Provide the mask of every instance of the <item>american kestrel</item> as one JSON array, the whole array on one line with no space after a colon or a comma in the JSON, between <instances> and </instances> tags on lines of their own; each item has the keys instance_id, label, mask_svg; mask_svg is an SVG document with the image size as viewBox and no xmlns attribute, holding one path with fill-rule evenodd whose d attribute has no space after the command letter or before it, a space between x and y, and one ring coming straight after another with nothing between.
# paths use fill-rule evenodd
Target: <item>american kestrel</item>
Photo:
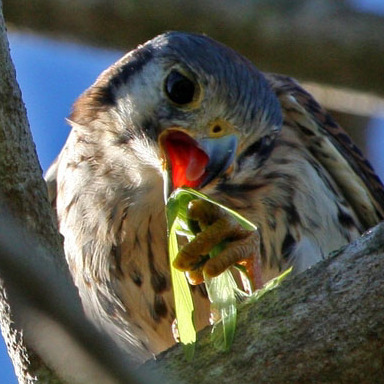
<instances>
[{"instance_id":1,"label":"american kestrel","mask_svg":"<svg viewBox=\"0 0 384 384\"><path fill-rule=\"evenodd\" d=\"M171 327L175 316L167 248L167 232L164 197L164 169L168 170L171 188L187 186L200 190L215 200L238 212L257 226L261 239L245 257L258 257L261 264L255 263L263 283L292 266L297 273L325 258L329 253L356 238L365 230L382 220L384 215L384 197L383 186L369 164L347 135L319 105L295 80L281 75L262 73L249 61L231 49L203 35L177 32L161 34L130 52L102 73L93 85L83 93L75 103L69 119L72 129L65 146L48 172L47 179L52 198L56 200L59 228L64 237L65 255L87 315L100 327L110 334L130 355L133 363L140 363L174 344ZM209 305L203 288L198 284L192 289L198 330L209 323ZM202 254L190 255L186 252L179 263L192 274L206 260ZM228 246L240 239L225 235Z\"/></svg>"}]
</instances>

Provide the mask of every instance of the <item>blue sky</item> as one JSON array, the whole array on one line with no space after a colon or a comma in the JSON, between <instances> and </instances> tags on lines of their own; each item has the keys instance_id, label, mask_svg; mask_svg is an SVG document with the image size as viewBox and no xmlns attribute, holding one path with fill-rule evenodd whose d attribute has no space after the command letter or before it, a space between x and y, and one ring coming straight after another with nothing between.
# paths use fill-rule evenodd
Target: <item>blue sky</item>
<instances>
[{"instance_id":1,"label":"blue sky","mask_svg":"<svg viewBox=\"0 0 384 384\"><path fill-rule=\"evenodd\" d=\"M350 4L357 9L361 11L372 13L375 13L380 15L384 15L384 1L382 0L349 0Z\"/></svg>"},{"instance_id":2,"label":"blue sky","mask_svg":"<svg viewBox=\"0 0 384 384\"><path fill-rule=\"evenodd\" d=\"M44 171L54 159L64 143L69 131L69 127L64 120L69 114L72 103L85 89L91 85L101 71L106 68L121 56L124 52L98 49L45 38L39 36L11 33L9 37L12 57L17 71L17 78L22 90L24 101L26 105L32 132L42 167ZM368 142L377 168L382 178L384 178L384 161L383 157L384 139L384 131L383 120L372 119L369 128ZM0 337L0 384L16 384L17 382L2 339ZM351 0L352 3L360 4L360 8L369 11L373 9L384 14L384 0L361 1Z\"/></svg>"},{"instance_id":3,"label":"blue sky","mask_svg":"<svg viewBox=\"0 0 384 384\"><path fill-rule=\"evenodd\" d=\"M98 75L121 56L122 52L97 49L61 41L53 40L39 36L12 33L9 37L12 57L16 67L17 79L21 87L24 101L26 105L31 128L41 164L44 170L49 166L64 143L69 131L69 127L64 120L69 116L71 106L76 98L88 87L92 84Z\"/></svg>"}]
</instances>

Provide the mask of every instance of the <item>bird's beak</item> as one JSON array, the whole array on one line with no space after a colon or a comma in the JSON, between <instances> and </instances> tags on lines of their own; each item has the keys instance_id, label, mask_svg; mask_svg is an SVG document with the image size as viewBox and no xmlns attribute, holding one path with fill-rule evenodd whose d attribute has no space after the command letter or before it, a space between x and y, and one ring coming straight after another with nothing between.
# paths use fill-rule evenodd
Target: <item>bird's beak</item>
<instances>
[{"instance_id":1,"label":"bird's beak","mask_svg":"<svg viewBox=\"0 0 384 384\"><path fill-rule=\"evenodd\" d=\"M217 138L204 138L196 140L184 131L178 128L170 128L161 133L159 140L159 144L165 160L166 171L169 185L167 187L168 193L177 188L182 187L201 188L226 171L233 162L235 157L237 145L237 138L234 134L227 135Z\"/></svg>"}]
</instances>

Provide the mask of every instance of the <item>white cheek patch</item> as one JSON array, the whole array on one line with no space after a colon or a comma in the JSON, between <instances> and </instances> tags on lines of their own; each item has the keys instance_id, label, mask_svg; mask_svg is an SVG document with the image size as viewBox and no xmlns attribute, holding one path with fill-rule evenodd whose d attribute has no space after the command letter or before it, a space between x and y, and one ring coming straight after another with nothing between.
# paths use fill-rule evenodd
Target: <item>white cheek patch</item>
<instances>
[{"instance_id":1,"label":"white cheek patch","mask_svg":"<svg viewBox=\"0 0 384 384\"><path fill-rule=\"evenodd\" d=\"M141 167L148 167L148 170L153 169L157 171L160 175L162 172L162 163L160 159L159 149L153 145L147 140L138 139L134 139L131 143L131 147L136 157L139 161Z\"/></svg>"},{"instance_id":2,"label":"white cheek patch","mask_svg":"<svg viewBox=\"0 0 384 384\"><path fill-rule=\"evenodd\" d=\"M127 83L120 86L116 91L116 95L118 110L122 112L122 114L131 120L136 120L138 122L147 116L153 116L156 110L164 96L163 89L163 80L165 76L161 66L156 62L151 61L140 70L132 74Z\"/></svg>"}]
</instances>

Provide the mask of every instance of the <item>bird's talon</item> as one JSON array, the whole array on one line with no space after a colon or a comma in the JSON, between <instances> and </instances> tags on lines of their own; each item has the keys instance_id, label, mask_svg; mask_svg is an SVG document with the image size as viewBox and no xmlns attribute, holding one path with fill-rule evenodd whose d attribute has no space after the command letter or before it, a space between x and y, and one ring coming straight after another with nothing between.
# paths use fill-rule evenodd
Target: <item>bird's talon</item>
<instances>
[{"instance_id":1,"label":"bird's talon","mask_svg":"<svg viewBox=\"0 0 384 384\"><path fill-rule=\"evenodd\" d=\"M191 285L198 285L204 282L204 279L201 267L200 269L186 272L186 274L188 281Z\"/></svg>"},{"instance_id":2,"label":"bird's talon","mask_svg":"<svg viewBox=\"0 0 384 384\"><path fill-rule=\"evenodd\" d=\"M210 257L209 255L206 255L202 256L198 262L199 263L197 263L191 267L191 270L194 271L201 269L209 259Z\"/></svg>"},{"instance_id":3,"label":"bird's talon","mask_svg":"<svg viewBox=\"0 0 384 384\"><path fill-rule=\"evenodd\" d=\"M261 271L261 261L260 257L253 257L255 258L244 260L238 262L240 268L243 269L243 272L246 277L245 279L242 279L243 285L245 291L250 294L256 290L262 288L263 285Z\"/></svg>"},{"instance_id":4,"label":"bird's talon","mask_svg":"<svg viewBox=\"0 0 384 384\"><path fill-rule=\"evenodd\" d=\"M196 237L181 249L174 263L175 267L187 273L187 278L191 284L196 285L204 282L203 273L209 277L216 277L228 268L235 265L243 265L246 275L250 278L251 282L246 285L246 291L251 291L261 286L261 272L259 260L259 237L257 231L250 231L246 230L228 213L219 207L204 200L192 200L188 208L189 219L194 222L194 229L198 228L202 231L195 231ZM224 245L222 251L216 256L211 258L207 255L219 244Z\"/></svg>"}]
</instances>

